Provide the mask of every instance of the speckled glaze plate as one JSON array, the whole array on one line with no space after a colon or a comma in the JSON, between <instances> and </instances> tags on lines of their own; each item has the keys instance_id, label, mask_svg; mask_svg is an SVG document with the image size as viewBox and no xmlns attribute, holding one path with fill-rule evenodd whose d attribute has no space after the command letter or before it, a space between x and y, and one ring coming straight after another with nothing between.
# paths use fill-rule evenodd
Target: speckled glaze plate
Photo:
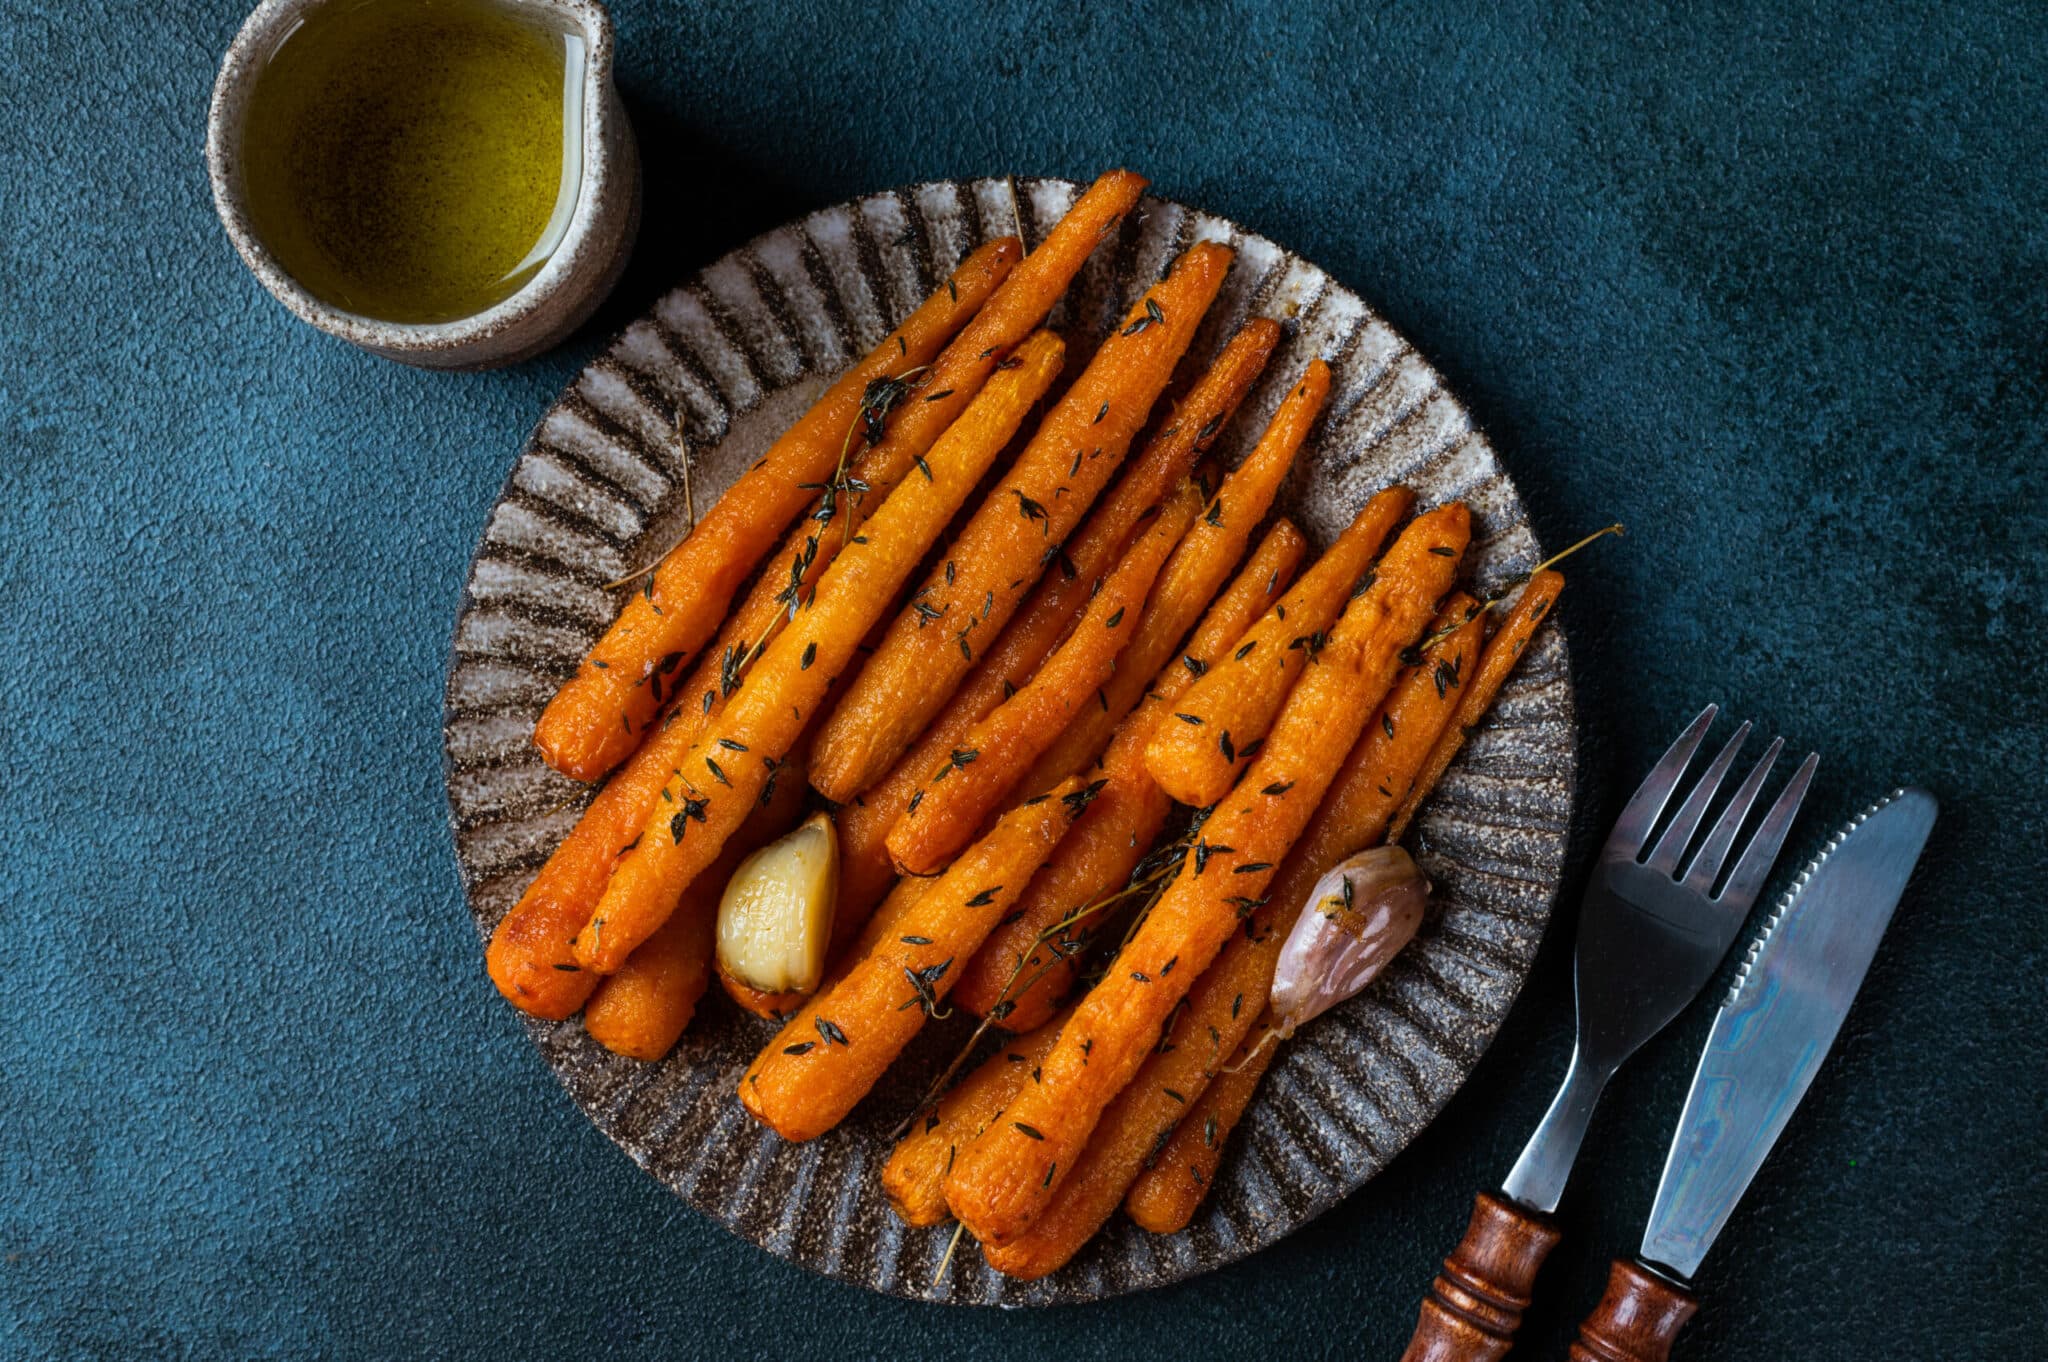
<instances>
[{"instance_id":1,"label":"speckled glaze plate","mask_svg":"<svg viewBox=\"0 0 2048 1362\"><path fill-rule=\"evenodd\" d=\"M1362 997L1304 1029L1273 1068L1193 1226L1176 1236L1152 1237L1118 1217L1066 1269L1029 1285L1001 1278L966 1244L934 1284L951 1232L904 1228L877 1184L889 1132L965 1034L963 1017L933 1028L840 1130L807 1145L789 1145L751 1120L733 1095L740 1072L772 1030L712 993L674 1053L652 1066L608 1054L575 1021L529 1024L534 1041L589 1118L652 1176L747 1240L802 1266L884 1292L969 1304L1080 1302L1164 1284L1234 1261L1286 1235L1374 1176L1433 1118L1474 1067L1524 980L1558 888L1575 780L1575 707L1563 638L1546 629L1420 817L1414 850L1437 886L1437 907L1419 938ZM827 208L748 243L664 297L578 376L541 420L512 469L477 549L456 626L445 700L446 773L456 850L476 930L487 935L574 821L590 792L543 766L529 739L541 707L615 613L613 582L653 560L685 524L680 415L699 507L717 495L836 374L879 340L977 243L1013 232L1035 246L1080 191L1068 180L987 179L925 184ZM1234 464L1306 361L1320 354L1335 371L1326 415L1282 494L1281 509L1324 544L1374 489L1406 481L1424 506L1462 497L1476 513L1469 577L1483 588L1502 583L1540 558L1519 498L1485 438L1429 365L1354 293L1291 252L1224 219L1149 198L1091 260L1051 320L1070 340L1069 374L1176 253L1201 238L1233 245L1238 258L1182 369L1197 370L1249 316L1267 315L1295 325L1216 451Z\"/></svg>"}]
</instances>

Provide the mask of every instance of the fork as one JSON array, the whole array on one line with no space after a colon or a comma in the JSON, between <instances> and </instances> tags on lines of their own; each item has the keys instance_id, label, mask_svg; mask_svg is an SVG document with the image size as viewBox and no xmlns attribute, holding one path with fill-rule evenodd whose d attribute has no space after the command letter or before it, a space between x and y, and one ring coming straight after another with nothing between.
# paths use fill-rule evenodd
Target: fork
<instances>
[{"instance_id":1,"label":"fork","mask_svg":"<svg viewBox=\"0 0 2048 1362\"><path fill-rule=\"evenodd\" d=\"M1577 1039L1563 1083L1503 1185L1502 1197L1480 1193L1464 1237L1433 1284L1402 1362L1491 1362L1507 1353L1537 1271L1560 1234L1548 1215L1555 1210L1600 1094L1618 1067L1692 1001L1712 976L1761 892L1818 765L1818 754L1807 754L1722 879L1738 836L1785 744L1777 737L1740 784L1688 863L1685 856L1754 725L1745 721L1707 767L1653 845L1651 837L1719 710L1710 703L1667 750L1624 809L1599 855L1581 907L1575 969Z\"/></svg>"}]
</instances>

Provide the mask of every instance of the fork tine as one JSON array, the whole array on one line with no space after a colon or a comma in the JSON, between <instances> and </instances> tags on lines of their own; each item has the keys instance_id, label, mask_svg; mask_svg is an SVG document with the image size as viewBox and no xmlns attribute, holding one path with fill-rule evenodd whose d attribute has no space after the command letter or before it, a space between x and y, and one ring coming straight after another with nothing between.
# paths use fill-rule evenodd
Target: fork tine
<instances>
[{"instance_id":1,"label":"fork tine","mask_svg":"<svg viewBox=\"0 0 2048 1362\"><path fill-rule=\"evenodd\" d=\"M1603 854L1624 855L1631 860L1639 855L1678 782L1718 712L1718 704L1708 704L1671 746L1644 780L1620 815L1603 849Z\"/></svg>"},{"instance_id":2,"label":"fork tine","mask_svg":"<svg viewBox=\"0 0 2048 1362\"><path fill-rule=\"evenodd\" d=\"M1784 740L1780 737L1773 740L1762 757L1741 784L1690 865L1684 880L1685 886L1704 895L1710 895L1715 880L1762 787L1784 746Z\"/></svg>"},{"instance_id":3,"label":"fork tine","mask_svg":"<svg viewBox=\"0 0 2048 1362\"><path fill-rule=\"evenodd\" d=\"M1818 753L1809 753L1785 787L1760 825L1755 836L1737 863L1717 900L1746 915L1760 892L1796 815L1818 763Z\"/></svg>"},{"instance_id":4,"label":"fork tine","mask_svg":"<svg viewBox=\"0 0 2048 1362\"><path fill-rule=\"evenodd\" d=\"M1750 721L1744 721L1717 755L1685 800L1648 858L1647 867L1675 876L1678 864L1752 728Z\"/></svg>"}]
</instances>

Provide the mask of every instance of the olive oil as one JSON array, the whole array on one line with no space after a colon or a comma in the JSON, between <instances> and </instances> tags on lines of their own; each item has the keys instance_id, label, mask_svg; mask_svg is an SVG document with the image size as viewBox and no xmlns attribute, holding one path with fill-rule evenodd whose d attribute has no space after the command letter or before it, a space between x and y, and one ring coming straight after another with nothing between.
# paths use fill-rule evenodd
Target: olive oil
<instances>
[{"instance_id":1,"label":"olive oil","mask_svg":"<svg viewBox=\"0 0 2048 1362\"><path fill-rule=\"evenodd\" d=\"M511 295L544 265L568 226L578 190L583 41L512 5L486 0L338 0L313 14L282 41L255 83L245 126L245 190L254 228L281 266L310 291L332 305L389 323L432 323L468 317Z\"/></svg>"}]
</instances>

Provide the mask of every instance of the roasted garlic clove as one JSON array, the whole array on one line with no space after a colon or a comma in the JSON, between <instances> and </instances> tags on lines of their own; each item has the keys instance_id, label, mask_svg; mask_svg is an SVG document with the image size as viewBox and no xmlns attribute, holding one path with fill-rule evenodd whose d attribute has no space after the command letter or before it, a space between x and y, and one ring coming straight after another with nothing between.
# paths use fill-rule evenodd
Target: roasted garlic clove
<instances>
[{"instance_id":1,"label":"roasted garlic clove","mask_svg":"<svg viewBox=\"0 0 2048 1362\"><path fill-rule=\"evenodd\" d=\"M716 952L722 973L766 993L809 993L822 981L838 890L838 850L835 826L829 815L820 812L789 833L741 861L724 890L717 917Z\"/></svg>"},{"instance_id":2,"label":"roasted garlic clove","mask_svg":"<svg viewBox=\"0 0 2048 1362\"><path fill-rule=\"evenodd\" d=\"M1280 952L1269 998L1283 1035L1364 988L1414 935L1423 918L1431 886L1405 850L1395 845L1369 849L1343 862L1318 881Z\"/></svg>"}]
</instances>

